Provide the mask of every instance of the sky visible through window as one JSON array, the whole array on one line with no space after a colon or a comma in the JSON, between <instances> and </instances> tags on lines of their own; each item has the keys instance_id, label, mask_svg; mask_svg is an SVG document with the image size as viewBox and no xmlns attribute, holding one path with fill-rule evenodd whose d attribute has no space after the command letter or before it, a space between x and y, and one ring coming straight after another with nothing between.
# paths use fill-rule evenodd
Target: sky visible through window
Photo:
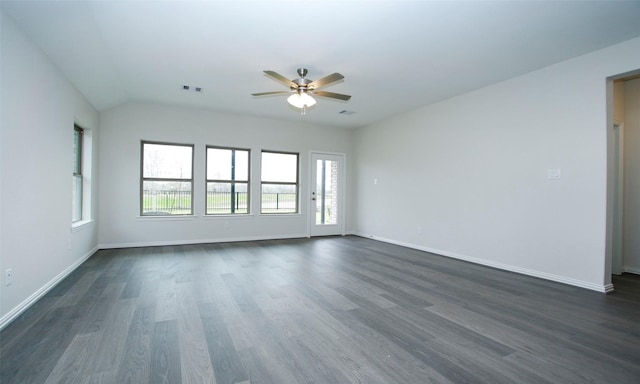
<instances>
[{"instance_id":1,"label":"sky visible through window","mask_svg":"<svg viewBox=\"0 0 640 384\"><path fill-rule=\"evenodd\" d=\"M232 160L232 149L216 148L207 148L207 180L231 180ZM248 171L249 151L236 149L235 152L235 174L234 180L239 181L248 181Z\"/></svg>"},{"instance_id":2,"label":"sky visible through window","mask_svg":"<svg viewBox=\"0 0 640 384\"><path fill-rule=\"evenodd\" d=\"M297 178L297 155L293 154L262 152L262 180L269 182L290 182L295 183Z\"/></svg>"},{"instance_id":3,"label":"sky visible through window","mask_svg":"<svg viewBox=\"0 0 640 384\"><path fill-rule=\"evenodd\" d=\"M186 179L191 178L192 172L192 146L167 145L144 143L144 166L143 177L146 178Z\"/></svg>"},{"instance_id":4,"label":"sky visible through window","mask_svg":"<svg viewBox=\"0 0 640 384\"><path fill-rule=\"evenodd\" d=\"M177 179L190 178L192 174L191 146L168 145L145 143L144 154L144 178L173 178ZM263 181L274 182L296 182L297 176L297 160L298 156L294 154L282 153L262 152L261 177ZM207 180L231 180L231 150L222 148L207 148ZM236 150L235 180L248 181L248 150Z\"/></svg>"}]
</instances>

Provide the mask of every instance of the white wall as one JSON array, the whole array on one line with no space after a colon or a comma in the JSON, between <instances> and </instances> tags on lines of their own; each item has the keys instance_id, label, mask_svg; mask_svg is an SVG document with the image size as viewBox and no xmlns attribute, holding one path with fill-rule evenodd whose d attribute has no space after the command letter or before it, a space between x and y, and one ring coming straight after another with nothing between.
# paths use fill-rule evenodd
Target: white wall
<instances>
[{"instance_id":1,"label":"white wall","mask_svg":"<svg viewBox=\"0 0 640 384\"><path fill-rule=\"evenodd\" d=\"M606 272L607 190L607 77L635 69L640 65L640 38L564 62L402 115L358 130L354 138L355 166L357 170L356 199L356 233L450 256L602 291L609 289L610 277ZM547 179L548 170L560 169L560 180Z\"/></svg>"},{"instance_id":2,"label":"white wall","mask_svg":"<svg viewBox=\"0 0 640 384\"><path fill-rule=\"evenodd\" d=\"M130 103L100 114L101 137L100 146L100 247L115 247L224 241L307 236L309 150L345 153L349 162L352 132L342 129L310 125L301 117L300 123L279 121L218 113L206 110L140 103ZM140 185L140 140L195 144L194 217L185 218L139 217ZM204 216L204 195L205 145L246 148L251 149L252 205L253 214L221 217ZM300 215L258 215L260 153L262 149L299 152L301 159L300 182ZM347 216L347 227L352 221ZM282 108L286 108L285 99Z\"/></svg>"},{"instance_id":3,"label":"white wall","mask_svg":"<svg viewBox=\"0 0 640 384\"><path fill-rule=\"evenodd\" d=\"M623 263L623 270L629 272L640 273L640 79L624 82L624 127L625 131L624 156L624 186Z\"/></svg>"},{"instance_id":4,"label":"white wall","mask_svg":"<svg viewBox=\"0 0 640 384\"><path fill-rule=\"evenodd\" d=\"M9 17L0 13L1 35L1 151L1 220L0 269L2 276L0 299L0 328L6 324L97 249L97 226L94 220L72 231L72 211L73 129L74 121L89 129L93 142L93 148L97 150L98 130L98 115L94 109L39 49L20 31ZM9 287L4 285L4 271L9 268L13 269L13 282ZM94 175L97 170L96 151L89 160L93 168L87 172ZM97 200L97 187L90 199ZM90 213L96 219L97 209Z\"/></svg>"}]
</instances>

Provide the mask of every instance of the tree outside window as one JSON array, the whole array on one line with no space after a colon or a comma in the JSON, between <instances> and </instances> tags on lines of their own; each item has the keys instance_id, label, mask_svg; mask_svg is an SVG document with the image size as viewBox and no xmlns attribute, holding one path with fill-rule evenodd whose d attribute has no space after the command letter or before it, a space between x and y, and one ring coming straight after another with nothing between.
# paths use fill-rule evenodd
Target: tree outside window
<instances>
[{"instance_id":1,"label":"tree outside window","mask_svg":"<svg viewBox=\"0 0 640 384\"><path fill-rule=\"evenodd\" d=\"M83 220L82 211L83 213L83 182L84 182L82 158L83 154L83 140L84 130L78 126L74 124L74 135L73 156L74 160L73 171L72 202L72 222L77 222Z\"/></svg>"},{"instance_id":2,"label":"tree outside window","mask_svg":"<svg viewBox=\"0 0 640 384\"><path fill-rule=\"evenodd\" d=\"M150 216L193 215L193 201L192 197L193 185L193 145L150 142L143 141L141 145L141 216Z\"/></svg>"}]
</instances>

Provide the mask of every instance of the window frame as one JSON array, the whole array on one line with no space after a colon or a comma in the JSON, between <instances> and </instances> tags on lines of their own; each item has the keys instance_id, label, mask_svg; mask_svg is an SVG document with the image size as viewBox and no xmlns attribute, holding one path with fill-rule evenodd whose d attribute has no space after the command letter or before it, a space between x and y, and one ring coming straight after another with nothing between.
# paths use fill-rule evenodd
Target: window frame
<instances>
[{"instance_id":1,"label":"window frame","mask_svg":"<svg viewBox=\"0 0 640 384\"><path fill-rule=\"evenodd\" d=\"M140 206L139 213L140 217L159 217L163 218L172 217L177 217L194 216L194 173L195 145L182 143L141 140L140 151L140 187L139 194L140 198L139 205ZM187 182L191 184L190 209L190 213L178 214L161 215L155 214L144 214L144 181L175 182ZM156 145L161 145L179 147L187 147L191 148L191 171L190 178L168 178L144 177L144 152L145 144Z\"/></svg>"},{"instance_id":2,"label":"window frame","mask_svg":"<svg viewBox=\"0 0 640 384\"><path fill-rule=\"evenodd\" d=\"M300 192L299 194L300 186L300 152L294 152L270 150L262 150L261 152L260 195L260 214L265 215L292 215L300 213ZM289 155L296 155L296 178L295 182L290 182L272 181L264 180L263 169L263 155L267 153ZM263 204L263 187L265 184L274 185L295 185L295 207L294 212L265 212Z\"/></svg>"},{"instance_id":3,"label":"window frame","mask_svg":"<svg viewBox=\"0 0 640 384\"><path fill-rule=\"evenodd\" d=\"M226 147L222 146L206 145L205 150L205 216L241 215L247 215L251 213L251 150L247 148ZM209 179L208 176L209 159L208 161L209 149L230 150L232 151L232 159L235 159L235 151L243 151L247 152L247 181L239 181L235 180L235 163L232 161L232 166L231 179ZM231 192L231 212L227 213L209 213L208 200L208 189L209 183L227 183L231 184L232 191ZM246 199L247 207L246 212L240 213L235 212L234 199L233 192L237 183L246 184L247 188L247 195Z\"/></svg>"},{"instance_id":4,"label":"window frame","mask_svg":"<svg viewBox=\"0 0 640 384\"><path fill-rule=\"evenodd\" d=\"M77 223L83 221L84 217L84 201L83 197L84 191L83 157L84 151L84 129L78 125L74 123L74 150L76 147L76 132L78 133L77 140L77 150L74 154L74 168L72 172L74 192L75 194L76 180L79 180L80 190L76 197L79 201L79 207L78 205L79 212L76 212L77 205L72 203L72 223ZM75 219L77 214L79 214L79 218Z\"/></svg>"}]
</instances>

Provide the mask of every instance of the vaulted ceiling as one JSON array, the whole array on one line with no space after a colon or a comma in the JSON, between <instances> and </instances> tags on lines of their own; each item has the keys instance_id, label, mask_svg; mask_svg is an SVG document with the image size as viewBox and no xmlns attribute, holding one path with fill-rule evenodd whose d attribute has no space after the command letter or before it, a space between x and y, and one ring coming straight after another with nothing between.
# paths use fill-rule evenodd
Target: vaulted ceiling
<instances>
[{"instance_id":1,"label":"vaulted ceiling","mask_svg":"<svg viewBox=\"0 0 640 384\"><path fill-rule=\"evenodd\" d=\"M348 128L358 127L617 43L640 36L640 1L276 1L3 1L1 7L99 111L130 101L145 101L202 108L226 112L308 122ZM318 103L304 117L289 107L285 96L251 97L251 93L287 89L263 74L262 70L273 70L293 80L299 67L309 68L309 79L317 79L334 72L341 72L346 78L325 90L353 95L348 103L319 98ZM202 93L183 91L183 85L202 87Z\"/></svg>"}]
</instances>

